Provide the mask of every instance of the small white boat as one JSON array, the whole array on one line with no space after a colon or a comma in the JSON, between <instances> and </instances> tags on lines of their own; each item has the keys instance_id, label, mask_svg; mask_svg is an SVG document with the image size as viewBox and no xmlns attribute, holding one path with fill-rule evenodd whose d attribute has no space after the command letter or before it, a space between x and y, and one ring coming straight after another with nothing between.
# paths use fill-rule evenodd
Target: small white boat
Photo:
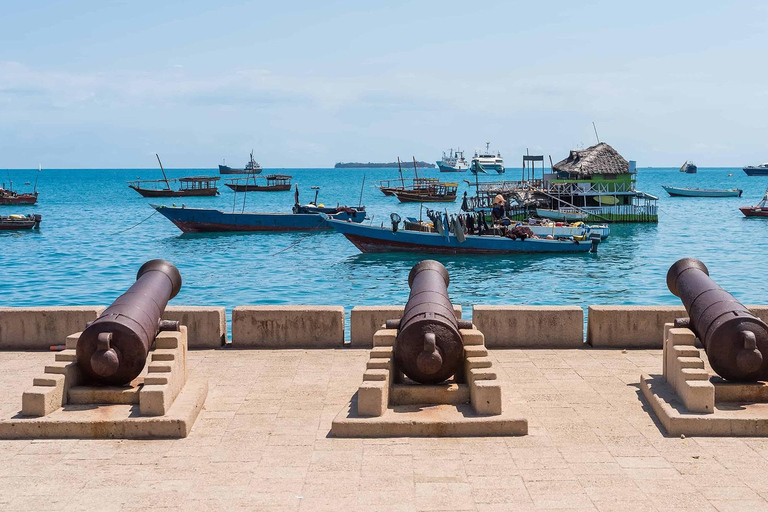
<instances>
[{"instance_id":1,"label":"small white boat","mask_svg":"<svg viewBox=\"0 0 768 512\"><path fill-rule=\"evenodd\" d=\"M677 197L740 197L744 193L742 189L735 188L731 189L711 189L691 188L681 187L661 186L670 196Z\"/></svg>"},{"instance_id":2,"label":"small white boat","mask_svg":"<svg viewBox=\"0 0 768 512\"><path fill-rule=\"evenodd\" d=\"M540 217L558 221L562 221L573 222L586 220L589 214L588 213L572 212L565 212L560 210L556 210L537 208L536 211L537 216Z\"/></svg>"}]
</instances>

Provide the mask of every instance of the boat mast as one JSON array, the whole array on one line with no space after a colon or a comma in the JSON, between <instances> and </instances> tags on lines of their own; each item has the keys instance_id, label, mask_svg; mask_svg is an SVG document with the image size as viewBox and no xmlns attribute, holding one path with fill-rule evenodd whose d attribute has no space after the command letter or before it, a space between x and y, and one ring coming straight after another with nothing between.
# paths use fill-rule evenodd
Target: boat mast
<instances>
[{"instance_id":1,"label":"boat mast","mask_svg":"<svg viewBox=\"0 0 768 512\"><path fill-rule=\"evenodd\" d=\"M405 188L403 176L402 171L401 163L399 157L399 156L397 157L398 161L398 167L400 175L401 180L401 184L403 188Z\"/></svg>"},{"instance_id":2,"label":"boat mast","mask_svg":"<svg viewBox=\"0 0 768 512\"><path fill-rule=\"evenodd\" d=\"M36 190L37 182L38 184L39 173L40 173L42 169L41 164L39 164L38 175L37 173L34 187L33 192L36 196L37 193Z\"/></svg>"},{"instance_id":3,"label":"boat mast","mask_svg":"<svg viewBox=\"0 0 768 512\"><path fill-rule=\"evenodd\" d=\"M359 200L358 208L360 208L362 204L363 187L364 187L366 179L366 175L364 173L364 177L362 182L360 195Z\"/></svg>"},{"instance_id":4,"label":"boat mast","mask_svg":"<svg viewBox=\"0 0 768 512\"><path fill-rule=\"evenodd\" d=\"M167 189L170 190L170 186L169 181L166 175L158 154L156 152L156 157L159 163L163 176L167 186Z\"/></svg>"},{"instance_id":5,"label":"boat mast","mask_svg":"<svg viewBox=\"0 0 768 512\"><path fill-rule=\"evenodd\" d=\"M415 156L412 156L414 166L414 170L416 178L418 179L417 165L416 164Z\"/></svg>"}]
</instances>

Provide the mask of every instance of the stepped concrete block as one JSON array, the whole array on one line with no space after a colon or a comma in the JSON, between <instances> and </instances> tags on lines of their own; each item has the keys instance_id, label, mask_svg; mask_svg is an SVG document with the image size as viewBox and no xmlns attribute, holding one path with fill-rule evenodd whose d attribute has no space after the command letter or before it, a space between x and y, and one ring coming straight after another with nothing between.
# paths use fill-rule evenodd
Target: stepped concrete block
<instances>
[{"instance_id":1,"label":"stepped concrete block","mask_svg":"<svg viewBox=\"0 0 768 512\"><path fill-rule=\"evenodd\" d=\"M474 380L470 387L471 403L477 413L480 414L498 415L502 414L502 396L500 384L493 381L481 380Z\"/></svg>"},{"instance_id":2,"label":"stepped concrete block","mask_svg":"<svg viewBox=\"0 0 768 512\"><path fill-rule=\"evenodd\" d=\"M427 385L419 384L394 384L390 391L390 406L411 405L460 404L470 402L470 393L469 386L465 384L448 383L448 384Z\"/></svg>"},{"instance_id":3,"label":"stepped concrete block","mask_svg":"<svg viewBox=\"0 0 768 512\"><path fill-rule=\"evenodd\" d=\"M60 385L52 386L33 386L24 392L22 396L22 415L29 417L43 417L61 408L63 404L64 390L63 381Z\"/></svg>"},{"instance_id":4,"label":"stepped concrete block","mask_svg":"<svg viewBox=\"0 0 768 512\"><path fill-rule=\"evenodd\" d=\"M232 346L236 348L335 348L344 346L344 308L340 306L239 306L232 311Z\"/></svg>"},{"instance_id":5,"label":"stepped concrete block","mask_svg":"<svg viewBox=\"0 0 768 512\"><path fill-rule=\"evenodd\" d=\"M377 331L373 336L373 347L383 346L388 347L394 346L396 340L397 334L397 329L388 329L382 328Z\"/></svg>"},{"instance_id":6,"label":"stepped concrete block","mask_svg":"<svg viewBox=\"0 0 768 512\"><path fill-rule=\"evenodd\" d=\"M373 359L383 358L390 359L393 357L394 352L393 347L374 347L370 352L370 358Z\"/></svg>"},{"instance_id":7,"label":"stepped concrete block","mask_svg":"<svg viewBox=\"0 0 768 512\"><path fill-rule=\"evenodd\" d=\"M390 375L390 371L387 369L369 369L364 372L363 377L363 381L378 381L389 382Z\"/></svg>"},{"instance_id":8,"label":"stepped concrete block","mask_svg":"<svg viewBox=\"0 0 768 512\"><path fill-rule=\"evenodd\" d=\"M698 380L707 381L711 378L707 371L703 369L691 368L681 368L681 374L686 381Z\"/></svg>"},{"instance_id":9,"label":"stepped concrete block","mask_svg":"<svg viewBox=\"0 0 768 512\"><path fill-rule=\"evenodd\" d=\"M677 389L679 395L688 412L712 414L715 409L715 395L714 386L707 380L694 380L692 381L686 381L680 384Z\"/></svg>"},{"instance_id":10,"label":"stepped concrete block","mask_svg":"<svg viewBox=\"0 0 768 512\"><path fill-rule=\"evenodd\" d=\"M80 336L83 332L77 332L67 336L65 341L65 345L67 350L75 350Z\"/></svg>"},{"instance_id":11,"label":"stepped concrete block","mask_svg":"<svg viewBox=\"0 0 768 512\"><path fill-rule=\"evenodd\" d=\"M465 357L487 357L488 353L487 349L483 346L475 345L471 345L469 346L465 346Z\"/></svg>"},{"instance_id":12,"label":"stepped concrete block","mask_svg":"<svg viewBox=\"0 0 768 512\"><path fill-rule=\"evenodd\" d=\"M33 378L33 386L53 386L64 385L65 375L61 374L44 374L44 375Z\"/></svg>"},{"instance_id":13,"label":"stepped concrete block","mask_svg":"<svg viewBox=\"0 0 768 512\"><path fill-rule=\"evenodd\" d=\"M462 336L463 342L465 346L485 346L485 338L482 332L481 332L475 328L471 329L460 329L460 333Z\"/></svg>"},{"instance_id":14,"label":"stepped concrete block","mask_svg":"<svg viewBox=\"0 0 768 512\"><path fill-rule=\"evenodd\" d=\"M389 387L387 383L382 381L364 381L358 390L357 407L357 413L361 416L382 416L387 409L389 398L388 394Z\"/></svg>"},{"instance_id":15,"label":"stepped concrete block","mask_svg":"<svg viewBox=\"0 0 768 512\"><path fill-rule=\"evenodd\" d=\"M393 366L390 359L382 358L372 358L367 362L366 367L369 370L384 370L391 371Z\"/></svg>"},{"instance_id":16,"label":"stepped concrete block","mask_svg":"<svg viewBox=\"0 0 768 512\"><path fill-rule=\"evenodd\" d=\"M681 369L685 368L704 369L704 362L700 357L696 356L697 357L677 357L678 364Z\"/></svg>"},{"instance_id":17,"label":"stepped concrete block","mask_svg":"<svg viewBox=\"0 0 768 512\"><path fill-rule=\"evenodd\" d=\"M473 321L476 327L485 336L485 345L489 348L582 348L584 344L583 309L577 306L504 306L474 305L473 310Z\"/></svg>"}]
</instances>

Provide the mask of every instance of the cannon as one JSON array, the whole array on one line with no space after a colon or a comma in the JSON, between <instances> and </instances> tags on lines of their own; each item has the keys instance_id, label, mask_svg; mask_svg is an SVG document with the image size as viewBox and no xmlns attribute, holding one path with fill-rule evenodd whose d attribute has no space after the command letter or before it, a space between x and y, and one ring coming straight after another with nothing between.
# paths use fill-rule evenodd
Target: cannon
<instances>
[{"instance_id":1,"label":"cannon","mask_svg":"<svg viewBox=\"0 0 768 512\"><path fill-rule=\"evenodd\" d=\"M674 263L669 269L666 279L668 288L675 296L680 297L690 318L676 319L675 326L690 328L701 341L713 370L726 380L747 382L768 379L768 325L753 315L729 293L716 284L709 276L708 268L699 260L692 258L683 258Z\"/></svg>"},{"instance_id":2,"label":"cannon","mask_svg":"<svg viewBox=\"0 0 768 512\"><path fill-rule=\"evenodd\" d=\"M386 328L398 330L394 351L395 365L412 380L424 384L436 384L444 381L452 376L463 372L464 350L463 341L459 329L472 327L471 322L458 320L448 295L449 276L445 267L439 262L432 260L424 260L415 265L410 271L408 281L411 291L401 319L387 320Z\"/></svg>"},{"instance_id":3,"label":"cannon","mask_svg":"<svg viewBox=\"0 0 768 512\"><path fill-rule=\"evenodd\" d=\"M179 293L182 283L178 269L169 262L157 259L146 262L138 271L135 283L83 331L77 342L76 357L79 368L87 380L106 385L121 385L129 383L139 375L144 368L148 354L158 333L162 330L179 330L178 322L160 320L168 301Z\"/></svg>"}]
</instances>

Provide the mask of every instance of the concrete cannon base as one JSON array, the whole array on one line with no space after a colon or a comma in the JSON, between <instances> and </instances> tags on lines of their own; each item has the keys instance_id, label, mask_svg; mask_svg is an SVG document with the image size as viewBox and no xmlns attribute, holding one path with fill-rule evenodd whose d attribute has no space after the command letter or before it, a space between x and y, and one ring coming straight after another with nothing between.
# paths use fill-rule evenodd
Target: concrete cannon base
<instances>
[{"instance_id":1,"label":"concrete cannon base","mask_svg":"<svg viewBox=\"0 0 768 512\"><path fill-rule=\"evenodd\" d=\"M752 383L737 383L725 381L713 373L697 344L696 334L686 328L674 328L673 324L668 323L663 326L663 375L641 375L640 386L643 395L666 432L671 435L706 436L768 436L768 384L762 382Z\"/></svg>"},{"instance_id":2,"label":"concrete cannon base","mask_svg":"<svg viewBox=\"0 0 768 512\"><path fill-rule=\"evenodd\" d=\"M186 361L187 349L187 330L184 325L179 332L160 332L155 341L155 349L151 352L144 372L127 386L84 385L75 355L75 348L80 332L67 337L67 349L56 354L54 363L45 367L45 373L34 379L33 386L22 394L22 411L7 419L0 419L0 439L37 438L117 438L134 439L157 438L182 438L188 435L206 399L208 390L207 380L201 379L187 381Z\"/></svg>"},{"instance_id":3,"label":"concrete cannon base","mask_svg":"<svg viewBox=\"0 0 768 512\"><path fill-rule=\"evenodd\" d=\"M373 345L362 384L352 399L334 419L330 434L336 437L439 437L503 436L526 435L528 431L528 421L512 412L504 410L501 390L485 347L483 334L475 329L460 329L465 346L463 376L438 385L423 385L410 382L394 367L393 350L398 330L382 328L373 336Z\"/></svg>"}]
</instances>

